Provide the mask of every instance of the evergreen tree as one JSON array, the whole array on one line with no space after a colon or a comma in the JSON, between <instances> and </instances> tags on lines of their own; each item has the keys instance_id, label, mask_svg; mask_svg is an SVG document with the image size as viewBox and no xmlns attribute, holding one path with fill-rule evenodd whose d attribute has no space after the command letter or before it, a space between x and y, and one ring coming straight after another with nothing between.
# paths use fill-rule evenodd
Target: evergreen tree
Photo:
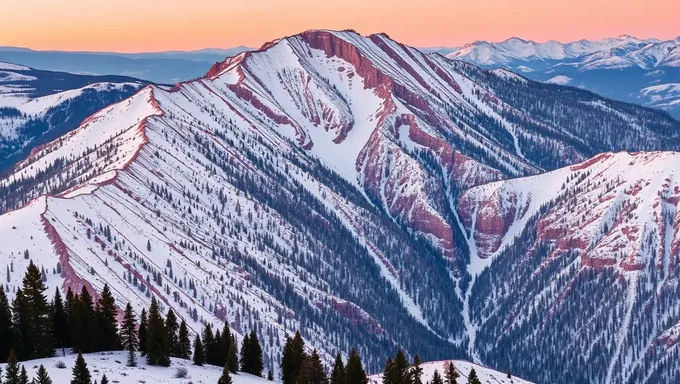
<instances>
[{"instance_id":1,"label":"evergreen tree","mask_svg":"<svg viewBox=\"0 0 680 384\"><path fill-rule=\"evenodd\" d=\"M211 324L207 324L203 330L202 337L202 341L203 349L205 357L205 361L207 364L214 365L215 360L213 354L215 341L213 332Z\"/></svg>"},{"instance_id":2,"label":"evergreen tree","mask_svg":"<svg viewBox=\"0 0 680 384\"><path fill-rule=\"evenodd\" d=\"M457 380L460 376L460 375L456 369L453 362L449 362L445 369L445 383L448 384L457 384Z\"/></svg>"},{"instance_id":3,"label":"evergreen tree","mask_svg":"<svg viewBox=\"0 0 680 384\"><path fill-rule=\"evenodd\" d=\"M24 365L22 365L21 368L21 372L19 378L19 384L28 384L29 382L28 376Z\"/></svg>"},{"instance_id":4,"label":"evergreen tree","mask_svg":"<svg viewBox=\"0 0 680 384\"><path fill-rule=\"evenodd\" d=\"M168 337L165 327L164 321L162 317L155 297L153 296L149 310L147 322L146 360L149 365L170 366L170 349Z\"/></svg>"},{"instance_id":5,"label":"evergreen tree","mask_svg":"<svg viewBox=\"0 0 680 384\"><path fill-rule=\"evenodd\" d=\"M136 366L136 359L135 352L139 344L137 338L135 317L130 303L128 303L125 310L123 322L120 331L121 333L120 338L124 349L129 353L127 365L131 367Z\"/></svg>"},{"instance_id":6,"label":"evergreen tree","mask_svg":"<svg viewBox=\"0 0 680 384\"><path fill-rule=\"evenodd\" d=\"M388 359L384 367L382 378L382 384L395 384L394 369L394 363L391 357L388 357Z\"/></svg>"},{"instance_id":7,"label":"evergreen tree","mask_svg":"<svg viewBox=\"0 0 680 384\"><path fill-rule=\"evenodd\" d=\"M54 352L53 347L52 328L50 308L45 292L47 288L44 283L40 271L31 261L29 264L22 283L23 292L29 309L28 316L30 324L30 337L24 335L25 339L29 339L33 344L23 345L24 351L23 359L39 358L52 356Z\"/></svg>"},{"instance_id":8,"label":"evergreen tree","mask_svg":"<svg viewBox=\"0 0 680 384\"><path fill-rule=\"evenodd\" d=\"M12 326L14 338L14 342L12 343L16 349L16 354L23 359L30 359L32 356L32 346L33 338L30 314L30 307L22 289L17 289L12 306Z\"/></svg>"},{"instance_id":9,"label":"evergreen tree","mask_svg":"<svg viewBox=\"0 0 680 384\"><path fill-rule=\"evenodd\" d=\"M85 361L81 353L79 352L74 366L72 371L73 375L73 379L71 380L71 384L91 384L91 376L89 370Z\"/></svg>"},{"instance_id":10,"label":"evergreen tree","mask_svg":"<svg viewBox=\"0 0 680 384\"><path fill-rule=\"evenodd\" d=\"M481 384L481 381L480 381L474 368L472 368L468 377L468 379L467 383L470 384Z\"/></svg>"},{"instance_id":11,"label":"evergreen tree","mask_svg":"<svg viewBox=\"0 0 680 384\"><path fill-rule=\"evenodd\" d=\"M507 373L507 377L508 379L512 379L512 377L510 369L508 369Z\"/></svg>"},{"instance_id":12,"label":"evergreen tree","mask_svg":"<svg viewBox=\"0 0 680 384\"><path fill-rule=\"evenodd\" d=\"M62 355L65 356L65 348L68 342L69 328L67 310L64 305L59 289L56 287L52 307L52 312L51 316L52 322L53 338L55 342L55 346L62 349Z\"/></svg>"},{"instance_id":13,"label":"evergreen tree","mask_svg":"<svg viewBox=\"0 0 680 384\"><path fill-rule=\"evenodd\" d=\"M272 371L270 370L268 371L267 380L270 381L274 381L274 377Z\"/></svg>"},{"instance_id":14,"label":"evergreen tree","mask_svg":"<svg viewBox=\"0 0 680 384\"><path fill-rule=\"evenodd\" d=\"M45 367L41 364L37 372L37 376L35 380L35 384L52 384L52 381L48 374L48 373Z\"/></svg>"},{"instance_id":15,"label":"evergreen tree","mask_svg":"<svg viewBox=\"0 0 680 384\"><path fill-rule=\"evenodd\" d=\"M226 354L222 354L222 337L219 330L217 330L214 337L212 344L210 346L210 351L208 354L212 360L208 364L219 366L223 366L225 362L219 363L223 355L226 361Z\"/></svg>"},{"instance_id":16,"label":"evergreen tree","mask_svg":"<svg viewBox=\"0 0 680 384\"><path fill-rule=\"evenodd\" d=\"M247 369L242 369L246 372L261 377L264 368L263 363L263 358L262 349L258 337L253 329L248 336L248 344L246 356L246 363Z\"/></svg>"},{"instance_id":17,"label":"evergreen tree","mask_svg":"<svg viewBox=\"0 0 680 384\"><path fill-rule=\"evenodd\" d=\"M166 316L165 323L165 327L169 344L170 350L170 355L174 357L180 357L179 337L178 333L179 329L179 325L177 321L177 318L172 309L169 309Z\"/></svg>"},{"instance_id":18,"label":"evergreen tree","mask_svg":"<svg viewBox=\"0 0 680 384\"><path fill-rule=\"evenodd\" d=\"M302 364L306 357L304 350L304 342L298 330L293 338L288 337L284 346L280 365L281 367L282 380L283 384L295 384Z\"/></svg>"},{"instance_id":19,"label":"evergreen tree","mask_svg":"<svg viewBox=\"0 0 680 384\"><path fill-rule=\"evenodd\" d=\"M6 369L5 374L5 379L4 384L19 384L20 380L20 367L17 361L16 356L13 350L10 350L9 356L8 356Z\"/></svg>"},{"instance_id":20,"label":"evergreen tree","mask_svg":"<svg viewBox=\"0 0 680 384\"><path fill-rule=\"evenodd\" d=\"M236 373L239 367L238 356L237 348L235 340L232 335L232 341L230 345L227 357L227 365L229 369L232 373Z\"/></svg>"},{"instance_id":21,"label":"evergreen tree","mask_svg":"<svg viewBox=\"0 0 680 384\"><path fill-rule=\"evenodd\" d=\"M368 384L368 378L362 364L360 357L358 353L355 349L351 350L345 369L345 384Z\"/></svg>"},{"instance_id":22,"label":"evergreen tree","mask_svg":"<svg viewBox=\"0 0 680 384\"><path fill-rule=\"evenodd\" d=\"M201 366L203 366L205 362L205 359L203 347L200 336L196 335L194 342L194 346L193 361L194 365Z\"/></svg>"},{"instance_id":23,"label":"evergreen tree","mask_svg":"<svg viewBox=\"0 0 680 384\"><path fill-rule=\"evenodd\" d=\"M300 369L297 381L298 384L328 384L329 381L316 349L310 356L306 357Z\"/></svg>"},{"instance_id":24,"label":"evergreen tree","mask_svg":"<svg viewBox=\"0 0 680 384\"><path fill-rule=\"evenodd\" d=\"M108 379L106 375L107 374L103 374L100 384L108 384Z\"/></svg>"},{"instance_id":25,"label":"evergreen tree","mask_svg":"<svg viewBox=\"0 0 680 384\"><path fill-rule=\"evenodd\" d=\"M12 322L12 314L8 299L5 293L4 287L0 283L0 363L6 362L14 342Z\"/></svg>"},{"instance_id":26,"label":"evergreen tree","mask_svg":"<svg viewBox=\"0 0 680 384\"><path fill-rule=\"evenodd\" d=\"M225 363L222 374L218 381L218 384L232 384L232 380L230 374L228 366Z\"/></svg>"},{"instance_id":27,"label":"evergreen tree","mask_svg":"<svg viewBox=\"0 0 680 384\"><path fill-rule=\"evenodd\" d=\"M438 370L435 370L432 379L431 384L444 384L441 376Z\"/></svg>"},{"instance_id":28,"label":"evergreen tree","mask_svg":"<svg viewBox=\"0 0 680 384\"><path fill-rule=\"evenodd\" d=\"M249 356L250 352L249 351L250 345L249 338L249 334L246 334L243 339L240 354L240 363L241 371L249 373L249 368L250 370L249 363L250 365Z\"/></svg>"},{"instance_id":29,"label":"evergreen tree","mask_svg":"<svg viewBox=\"0 0 680 384\"><path fill-rule=\"evenodd\" d=\"M413 383L416 384L423 384L422 381L423 370L421 366L421 362L419 357L417 354L414 359L412 370Z\"/></svg>"},{"instance_id":30,"label":"evergreen tree","mask_svg":"<svg viewBox=\"0 0 680 384\"><path fill-rule=\"evenodd\" d=\"M189 359L191 355L191 343L187 326L185 321L184 320L180 323L178 340L178 357L184 359Z\"/></svg>"},{"instance_id":31,"label":"evergreen tree","mask_svg":"<svg viewBox=\"0 0 680 384\"><path fill-rule=\"evenodd\" d=\"M341 357L340 353L337 353L330 377L330 384L345 384L345 367Z\"/></svg>"},{"instance_id":32,"label":"evergreen tree","mask_svg":"<svg viewBox=\"0 0 680 384\"><path fill-rule=\"evenodd\" d=\"M233 336L227 322L224 322L223 329L221 337L221 342L220 351L218 356L220 365L227 363L229 350L233 341Z\"/></svg>"},{"instance_id":33,"label":"evergreen tree","mask_svg":"<svg viewBox=\"0 0 680 384\"><path fill-rule=\"evenodd\" d=\"M148 320L147 317L146 309L142 309L142 312L140 318L140 322L138 330L138 336L139 350L142 356L146 356L147 333Z\"/></svg>"},{"instance_id":34,"label":"evergreen tree","mask_svg":"<svg viewBox=\"0 0 680 384\"><path fill-rule=\"evenodd\" d=\"M100 298L98 301L96 319L97 317L97 327L99 334L99 346L98 350L110 351L120 349L120 343L118 331L118 327L116 318L117 314L117 309L115 305L115 301L107 284L105 284Z\"/></svg>"},{"instance_id":35,"label":"evergreen tree","mask_svg":"<svg viewBox=\"0 0 680 384\"><path fill-rule=\"evenodd\" d=\"M72 347L77 350L84 352L93 352L98 344L98 337L96 316L93 299L86 287L87 286L83 286L80 294L75 301L75 309L71 323L73 343Z\"/></svg>"}]
</instances>

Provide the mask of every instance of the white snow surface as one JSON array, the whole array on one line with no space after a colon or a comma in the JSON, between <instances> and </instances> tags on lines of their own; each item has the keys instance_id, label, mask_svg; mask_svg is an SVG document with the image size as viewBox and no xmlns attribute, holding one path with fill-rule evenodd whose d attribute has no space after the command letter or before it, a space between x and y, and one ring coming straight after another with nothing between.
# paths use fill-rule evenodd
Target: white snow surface
<instances>
[{"instance_id":1,"label":"white snow surface","mask_svg":"<svg viewBox=\"0 0 680 384\"><path fill-rule=\"evenodd\" d=\"M532 383L523 379L513 376L507 379L507 372L503 373L465 360L444 360L440 361L428 362L420 364L423 370L422 383L430 382L436 370L444 379L445 370L452 361L460 376L457 380L460 383L466 383L471 370L474 369L478 377L483 384L532 384ZM369 377L371 384L380 384L382 381L382 373L375 375Z\"/></svg>"}]
</instances>

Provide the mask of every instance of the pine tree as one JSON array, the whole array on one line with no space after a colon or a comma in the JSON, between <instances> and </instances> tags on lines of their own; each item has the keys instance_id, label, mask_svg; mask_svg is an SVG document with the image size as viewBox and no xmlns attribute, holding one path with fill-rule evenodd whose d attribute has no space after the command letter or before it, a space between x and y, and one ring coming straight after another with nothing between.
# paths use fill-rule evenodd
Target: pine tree
<instances>
[{"instance_id":1,"label":"pine tree","mask_svg":"<svg viewBox=\"0 0 680 384\"><path fill-rule=\"evenodd\" d=\"M431 384L444 384L441 376L438 370L435 370L432 379Z\"/></svg>"},{"instance_id":2,"label":"pine tree","mask_svg":"<svg viewBox=\"0 0 680 384\"><path fill-rule=\"evenodd\" d=\"M64 306L59 288L56 288L52 306L52 312L51 316L52 320L53 336L55 342L55 346L62 349L62 355L65 356L65 348L68 342L69 327L67 314L67 310Z\"/></svg>"},{"instance_id":3,"label":"pine tree","mask_svg":"<svg viewBox=\"0 0 680 384\"><path fill-rule=\"evenodd\" d=\"M100 384L108 384L108 379L105 373L104 373L101 380Z\"/></svg>"},{"instance_id":4,"label":"pine tree","mask_svg":"<svg viewBox=\"0 0 680 384\"><path fill-rule=\"evenodd\" d=\"M23 291L27 304L30 309L28 313L30 324L30 339L33 344L24 345L24 354L23 359L39 358L52 356L54 352L52 335L50 307L45 294L46 288L39 269L31 261L25 274L22 284Z\"/></svg>"},{"instance_id":5,"label":"pine tree","mask_svg":"<svg viewBox=\"0 0 680 384\"><path fill-rule=\"evenodd\" d=\"M300 369L297 381L298 384L328 384L329 381L316 349L310 356L306 357Z\"/></svg>"},{"instance_id":6,"label":"pine tree","mask_svg":"<svg viewBox=\"0 0 680 384\"><path fill-rule=\"evenodd\" d=\"M92 297L86 287L87 286L83 286L80 294L75 303L75 309L74 318L71 325L72 331L72 336L74 337L73 348L86 353L94 351L98 343L99 336L97 328L96 314Z\"/></svg>"},{"instance_id":7,"label":"pine tree","mask_svg":"<svg viewBox=\"0 0 680 384\"><path fill-rule=\"evenodd\" d=\"M138 336L139 350L142 356L146 356L147 333L148 320L147 317L146 309L142 309L142 312L140 318L140 322L138 332Z\"/></svg>"},{"instance_id":8,"label":"pine tree","mask_svg":"<svg viewBox=\"0 0 680 384\"><path fill-rule=\"evenodd\" d=\"M131 367L136 366L136 359L135 352L139 344L137 338L135 317L130 303L128 303L125 310L123 322L120 331L121 333L120 338L124 349L129 353L127 366Z\"/></svg>"},{"instance_id":9,"label":"pine tree","mask_svg":"<svg viewBox=\"0 0 680 384\"><path fill-rule=\"evenodd\" d=\"M85 361L81 353L79 352L74 366L72 371L73 375L73 380L72 378L71 384L91 384L91 376L89 370Z\"/></svg>"},{"instance_id":10,"label":"pine tree","mask_svg":"<svg viewBox=\"0 0 680 384\"><path fill-rule=\"evenodd\" d=\"M445 377L444 379L446 384L457 384L457 380L460 376L460 375L456 369L453 362L449 362L445 369Z\"/></svg>"},{"instance_id":11,"label":"pine tree","mask_svg":"<svg viewBox=\"0 0 680 384\"><path fill-rule=\"evenodd\" d=\"M165 321L165 327L169 344L170 350L170 355L174 357L180 357L179 336L178 334L179 326L178 322L173 310L169 308Z\"/></svg>"},{"instance_id":12,"label":"pine tree","mask_svg":"<svg viewBox=\"0 0 680 384\"><path fill-rule=\"evenodd\" d=\"M30 315L30 310L28 302L24 294L22 289L17 289L12 306L12 326L14 338L15 338L13 344L16 349L16 354L23 359L30 359L32 356L32 351L30 347L32 346L33 338Z\"/></svg>"},{"instance_id":13,"label":"pine tree","mask_svg":"<svg viewBox=\"0 0 680 384\"><path fill-rule=\"evenodd\" d=\"M304 342L298 330L293 338L288 337L282 353L281 364L282 380L283 384L295 384L302 364L306 357L304 350Z\"/></svg>"},{"instance_id":14,"label":"pine tree","mask_svg":"<svg viewBox=\"0 0 680 384\"><path fill-rule=\"evenodd\" d=\"M222 346L222 338L219 330L217 330L212 343L209 347L210 351L208 354L212 360L208 364L219 366L223 366L224 362L220 365L220 361L222 354L221 350ZM225 357L226 359L226 354Z\"/></svg>"},{"instance_id":15,"label":"pine tree","mask_svg":"<svg viewBox=\"0 0 680 384\"><path fill-rule=\"evenodd\" d=\"M185 320L182 320L181 324L180 322L178 341L178 357L184 359L189 359L191 351L191 343L187 326Z\"/></svg>"},{"instance_id":16,"label":"pine tree","mask_svg":"<svg viewBox=\"0 0 680 384\"><path fill-rule=\"evenodd\" d=\"M408 360L404 352L400 349L395 356L393 368L393 380L392 384L413 384L413 376L414 372L410 368Z\"/></svg>"},{"instance_id":17,"label":"pine tree","mask_svg":"<svg viewBox=\"0 0 680 384\"><path fill-rule=\"evenodd\" d=\"M263 365L262 349L257 336L253 329L248 336L244 338L244 345L241 352L241 363L242 371L261 377L264 366Z\"/></svg>"},{"instance_id":18,"label":"pine tree","mask_svg":"<svg viewBox=\"0 0 680 384\"><path fill-rule=\"evenodd\" d=\"M414 358L413 369L412 367L413 383L416 384L423 384L422 381L423 370L421 366L421 362L419 357L417 354Z\"/></svg>"},{"instance_id":19,"label":"pine tree","mask_svg":"<svg viewBox=\"0 0 680 384\"><path fill-rule=\"evenodd\" d=\"M170 366L170 349L168 337L165 327L164 321L162 317L155 297L153 296L149 310L147 322L148 322L146 348L146 360L149 365Z\"/></svg>"},{"instance_id":20,"label":"pine tree","mask_svg":"<svg viewBox=\"0 0 680 384\"><path fill-rule=\"evenodd\" d=\"M508 369L507 373L507 377L508 379L512 379L512 377L510 369Z\"/></svg>"},{"instance_id":21,"label":"pine tree","mask_svg":"<svg viewBox=\"0 0 680 384\"><path fill-rule=\"evenodd\" d=\"M394 371L394 363L392 359L392 357L388 357L388 359L384 367L382 378L382 384L396 384L395 382Z\"/></svg>"},{"instance_id":22,"label":"pine tree","mask_svg":"<svg viewBox=\"0 0 680 384\"><path fill-rule=\"evenodd\" d=\"M205 361L207 364L214 365L214 359L213 354L215 341L213 332L211 324L207 324L203 330L202 337L202 341L203 349L205 357Z\"/></svg>"},{"instance_id":23,"label":"pine tree","mask_svg":"<svg viewBox=\"0 0 680 384\"><path fill-rule=\"evenodd\" d=\"M238 369L239 365L237 348L235 340L232 335L232 341L230 345L227 357L227 365L229 369L232 373L236 373Z\"/></svg>"},{"instance_id":24,"label":"pine tree","mask_svg":"<svg viewBox=\"0 0 680 384\"><path fill-rule=\"evenodd\" d=\"M201 366L203 366L205 362L205 359L203 347L200 336L196 335L194 342L194 348L193 361L194 365Z\"/></svg>"},{"instance_id":25,"label":"pine tree","mask_svg":"<svg viewBox=\"0 0 680 384\"><path fill-rule=\"evenodd\" d=\"M332 369L330 377L330 384L345 384L345 367L341 357L340 353L337 353L336 356L333 368Z\"/></svg>"},{"instance_id":26,"label":"pine tree","mask_svg":"<svg viewBox=\"0 0 680 384\"><path fill-rule=\"evenodd\" d=\"M368 378L361 362L360 356L356 350L352 349L348 358L347 364L345 368L345 384L368 384Z\"/></svg>"},{"instance_id":27,"label":"pine tree","mask_svg":"<svg viewBox=\"0 0 680 384\"><path fill-rule=\"evenodd\" d=\"M267 379L269 381L274 381L274 378L273 373L270 369L268 372Z\"/></svg>"},{"instance_id":28,"label":"pine tree","mask_svg":"<svg viewBox=\"0 0 680 384\"><path fill-rule=\"evenodd\" d=\"M232 380L230 374L228 366L225 363L222 374L218 381L218 384L232 384Z\"/></svg>"},{"instance_id":29,"label":"pine tree","mask_svg":"<svg viewBox=\"0 0 680 384\"><path fill-rule=\"evenodd\" d=\"M8 299L5 293L4 287L0 283L0 363L6 362L14 342L12 322L12 314Z\"/></svg>"},{"instance_id":30,"label":"pine tree","mask_svg":"<svg viewBox=\"0 0 680 384\"><path fill-rule=\"evenodd\" d=\"M105 284L100 297L98 301L96 319L97 317L97 327L99 334L99 346L98 350L110 351L120 349L120 342L119 338L117 320L116 321L117 311L115 301L107 284Z\"/></svg>"},{"instance_id":31,"label":"pine tree","mask_svg":"<svg viewBox=\"0 0 680 384\"><path fill-rule=\"evenodd\" d=\"M10 350L9 356L8 356L6 369L5 374L5 379L4 384L19 384L20 380L20 367L17 361L16 356L13 350Z\"/></svg>"},{"instance_id":32,"label":"pine tree","mask_svg":"<svg viewBox=\"0 0 680 384\"><path fill-rule=\"evenodd\" d=\"M19 384L28 384L29 382L28 376L24 365L22 365L21 368L21 372L19 378Z\"/></svg>"},{"instance_id":33,"label":"pine tree","mask_svg":"<svg viewBox=\"0 0 680 384\"><path fill-rule=\"evenodd\" d=\"M227 322L224 322L223 329L221 337L221 343L219 355L219 362L221 366L227 363L229 350L233 341L233 336Z\"/></svg>"},{"instance_id":34,"label":"pine tree","mask_svg":"<svg viewBox=\"0 0 680 384\"><path fill-rule=\"evenodd\" d=\"M480 381L474 368L472 368L468 377L468 379L467 383L470 384L481 384L481 381Z\"/></svg>"},{"instance_id":35,"label":"pine tree","mask_svg":"<svg viewBox=\"0 0 680 384\"><path fill-rule=\"evenodd\" d=\"M35 382L37 384L52 384L52 381L48 374L48 373L45 367L41 364L37 372L37 376Z\"/></svg>"}]
</instances>

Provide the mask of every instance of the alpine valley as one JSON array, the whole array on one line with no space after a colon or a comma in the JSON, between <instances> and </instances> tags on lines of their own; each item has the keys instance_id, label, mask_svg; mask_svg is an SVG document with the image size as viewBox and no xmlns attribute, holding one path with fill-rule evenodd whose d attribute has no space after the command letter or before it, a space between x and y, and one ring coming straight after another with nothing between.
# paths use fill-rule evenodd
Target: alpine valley
<instances>
[{"instance_id":1,"label":"alpine valley","mask_svg":"<svg viewBox=\"0 0 680 384\"><path fill-rule=\"evenodd\" d=\"M30 261L43 268L47 287L99 292L108 284L121 310L129 300L138 314L155 296L164 312L170 307L197 333L205 323L228 323L239 338L254 329L261 339L266 369L277 370L284 338L299 329L308 346L318 349L324 362L356 346L371 374L381 371L386 357L400 347L425 361L466 358L538 383L672 383L680 377L677 339L680 332L680 152L680 123L663 111L607 99L581 89L531 81L506 69L489 70L399 44L383 34L363 36L351 31L310 30L216 62L204 77L169 87L148 84L124 100L105 107L57 139L35 148L0 181L0 267L7 270L6 290L12 298Z\"/></svg>"}]
</instances>

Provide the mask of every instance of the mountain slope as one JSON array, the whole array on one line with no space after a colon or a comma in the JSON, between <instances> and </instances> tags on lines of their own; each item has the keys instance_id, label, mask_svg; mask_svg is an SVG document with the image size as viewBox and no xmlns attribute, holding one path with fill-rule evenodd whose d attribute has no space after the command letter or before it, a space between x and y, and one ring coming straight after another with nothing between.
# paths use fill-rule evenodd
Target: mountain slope
<instances>
[{"instance_id":1,"label":"mountain slope","mask_svg":"<svg viewBox=\"0 0 680 384\"><path fill-rule=\"evenodd\" d=\"M0 160L0 172L4 171L17 161L25 157L34 147L48 142L78 127L82 120L103 107L128 97L138 90L145 83L134 78L118 76L84 76L60 72L42 71L23 66L0 62Z\"/></svg>"},{"instance_id":2,"label":"mountain slope","mask_svg":"<svg viewBox=\"0 0 680 384\"><path fill-rule=\"evenodd\" d=\"M266 369L277 369L280 344L286 334L298 328L328 360L338 350L359 349L370 371L378 371L398 344L428 360L468 355L492 360L477 347L486 337L475 329L478 284L469 284L479 271L477 244L468 241L467 213L459 209L458 198L467 189L511 177L532 175L584 160L600 151L617 150L679 149L680 123L657 111L605 99L588 92L532 82L507 71L484 71L472 65L422 53L379 34L363 37L351 31L310 31L282 39L215 64L204 78L179 84L170 89L149 85L131 97L95 113L77 129L35 150L0 182L0 241L12 247L2 251L3 266L9 266L8 291L13 292L30 258L47 271L50 288L90 286L97 292L107 282L116 294L119 307L129 300L139 312L155 294L165 310L171 306L196 332L204 322L228 321L238 335L255 328L263 340ZM527 377L558 374L558 367L539 374L529 362L521 371ZM495 359L497 369L516 368L511 362ZM500 337L489 327L487 337Z\"/></svg>"},{"instance_id":3,"label":"mountain slope","mask_svg":"<svg viewBox=\"0 0 680 384\"><path fill-rule=\"evenodd\" d=\"M567 43L552 41L541 43L514 38L498 43L490 43L483 41L468 44L448 54L448 58L465 61L487 68L508 68L534 80L574 86L590 90L615 99L668 110L676 118L680 117L680 98L671 92L658 95L654 91L668 88L678 81L680 74L680 39L662 41L654 39L641 40L625 35L615 38L609 38L596 41L583 40Z\"/></svg>"},{"instance_id":4,"label":"mountain slope","mask_svg":"<svg viewBox=\"0 0 680 384\"><path fill-rule=\"evenodd\" d=\"M680 162L680 154L676 152L630 153L603 154L580 164L532 177L489 184L466 191L460 200L461 217L476 254L471 258L490 267L477 277L470 298L470 316L478 331L475 347L485 362L499 366L511 364L514 370L543 381L569 376L569 380L603 382L656 382L648 377L655 372L660 382L670 382L677 370L665 371L662 364L678 366L672 343L665 347L662 343L680 320L678 301L678 270L680 239L680 184L677 166ZM523 355L539 350L531 360L507 362L510 356ZM583 359L607 369L579 369Z\"/></svg>"}]
</instances>

